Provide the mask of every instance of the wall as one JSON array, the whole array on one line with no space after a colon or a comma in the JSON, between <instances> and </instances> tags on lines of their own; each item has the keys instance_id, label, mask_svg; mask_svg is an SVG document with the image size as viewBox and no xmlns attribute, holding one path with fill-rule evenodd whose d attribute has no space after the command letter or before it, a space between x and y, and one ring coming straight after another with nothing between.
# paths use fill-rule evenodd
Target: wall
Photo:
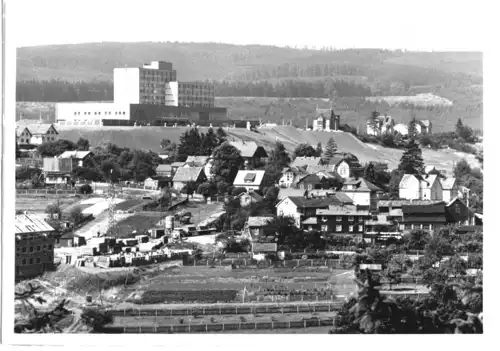
<instances>
[{"instance_id":1,"label":"wall","mask_svg":"<svg viewBox=\"0 0 500 351\"><path fill-rule=\"evenodd\" d=\"M53 267L54 250L55 240L53 236L49 233L45 233L47 237L43 236L42 233L31 233L26 235L22 234L16 235L16 254L15 264L16 272L16 278L33 277L44 272L44 271ZM20 235L20 239L17 238Z\"/></svg>"},{"instance_id":2,"label":"wall","mask_svg":"<svg viewBox=\"0 0 500 351\"><path fill-rule=\"evenodd\" d=\"M292 185L294 177L293 173L291 172L287 172L286 174L285 172L281 178L280 177L279 184L284 186L288 188Z\"/></svg>"},{"instance_id":3,"label":"wall","mask_svg":"<svg viewBox=\"0 0 500 351\"><path fill-rule=\"evenodd\" d=\"M113 103L105 102L101 103L97 102L98 103L57 103L55 108L56 114L56 121L66 121L65 125L99 125L101 119L130 120L130 108L128 104L124 103Z\"/></svg>"},{"instance_id":4,"label":"wall","mask_svg":"<svg viewBox=\"0 0 500 351\"><path fill-rule=\"evenodd\" d=\"M114 99L114 103L127 104L131 104L140 103L140 68L115 68L113 73Z\"/></svg>"},{"instance_id":5,"label":"wall","mask_svg":"<svg viewBox=\"0 0 500 351\"><path fill-rule=\"evenodd\" d=\"M414 177L413 177L406 183L407 187L405 188L399 188L399 197L402 199L420 199L420 185L418 180Z\"/></svg>"},{"instance_id":6,"label":"wall","mask_svg":"<svg viewBox=\"0 0 500 351\"><path fill-rule=\"evenodd\" d=\"M370 192L363 192L355 191L343 190L346 195L353 200L354 204L357 205L366 206L370 206Z\"/></svg>"},{"instance_id":7,"label":"wall","mask_svg":"<svg viewBox=\"0 0 500 351\"><path fill-rule=\"evenodd\" d=\"M166 82L165 93L165 105L170 106L178 106L179 102L179 99L178 82L168 82L167 84Z\"/></svg>"},{"instance_id":8,"label":"wall","mask_svg":"<svg viewBox=\"0 0 500 351\"><path fill-rule=\"evenodd\" d=\"M349 169L349 165L344 161L343 161L338 165L337 170L337 172L341 177L345 179L349 177L350 175Z\"/></svg>"},{"instance_id":9,"label":"wall","mask_svg":"<svg viewBox=\"0 0 500 351\"><path fill-rule=\"evenodd\" d=\"M362 216L354 216L352 221L349 220L349 216L318 216L318 230L322 230L322 226L327 225L328 227L326 232L329 233L359 234L364 232L364 226L365 218ZM350 231L350 225L353 225L353 231ZM341 217L341 221L337 221L337 217ZM326 218L327 220L325 223L322 218ZM336 227L339 225L341 226L340 230Z\"/></svg>"},{"instance_id":10,"label":"wall","mask_svg":"<svg viewBox=\"0 0 500 351\"><path fill-rule=\"evenodd\" d=\"M213 84L200 82L179 82L179 106L198 107L215 107L215 92Z\"/></svg>"},{"instance_id":11,"label":"wall","mask_svg":"<svg viewBox=\"0 0 500 351\"><path fill-rule=\"evenodd\" d=\"M458 189L455 187L452 189L443 190L443 196L442 200L446 202L448 202L452 200L456 197L458 196Z\"/></svg>"},{"instance_id":12,"label":"wall","mask_svg":"<svg viewBox=\"0 0 500 351\"><path fill-rule=\"evenodd\" d=\"M289 216L294 218L295 219L295 223L299 228L300 226L300 215L297 210L297 206L289 199L287 198L281 202L277 207L277 215L280 216Z\"/></svg>"}]
</instances>

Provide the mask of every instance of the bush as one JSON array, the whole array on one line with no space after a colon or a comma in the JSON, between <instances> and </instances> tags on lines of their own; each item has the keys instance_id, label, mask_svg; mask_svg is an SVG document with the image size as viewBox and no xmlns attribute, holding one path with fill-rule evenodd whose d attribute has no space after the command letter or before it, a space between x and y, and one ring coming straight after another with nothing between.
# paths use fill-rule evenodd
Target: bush
<instances>
[{"instance_id":1,"label":"bush","mask_svg":"<svg viewBox=\"0 0 500 351\"><path fill-rule=\"evenodd\" d=\"M91 194L93 193L93 189L92 188L89 184L85 184L80 187L80 189L79 189L81 194Z\"/></svg>"},{"instance_id":2,"label":"bush","mask_svg":"<svg viewBox=\"0 0 500 351\"><path fill-rule=\"evenodd\" d=\"M248 191L246 189L245 187L234 187L231 192L232 196L237 196Z\"/></svg>"}]
</instances>

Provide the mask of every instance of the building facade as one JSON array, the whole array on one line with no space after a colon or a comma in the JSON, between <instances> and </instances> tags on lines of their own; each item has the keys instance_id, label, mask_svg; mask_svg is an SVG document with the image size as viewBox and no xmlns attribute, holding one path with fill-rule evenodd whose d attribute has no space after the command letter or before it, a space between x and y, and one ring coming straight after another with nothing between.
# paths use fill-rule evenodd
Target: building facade
<instances>
[{"instance_id":1,"label":"building facade","mask_svg":"<svg viewBox=\"0 0 500 351\"><path fill-rule=\"evenodd\" d=\"M228 111L224 108L215 108L215 90L213 84L204 82L177 82L177 73L172 63L163 61L154 61L139 67L115 68L113 73L114 85L114 102L56 103L56 121L61 125L95 126L108 125L162 125L170 122L170 118L178 119L187 118L195 121L224 120Z\"/></svg>"},{"instance_id":2,"label":"building facade","mask_svg":"<svg viewBox=\"0 0 500 351\"><path fill-rule=\"evenodd\" d=\"M52 269L54 265L54 258L55 232L53 228L46 222L42 218L26 214L24 215L17 215L15 219L15 233L16 237L15 244L16 249L15 270L15 274L16 280L33 278L48 270Z\"/></svg>"}]
</instances>

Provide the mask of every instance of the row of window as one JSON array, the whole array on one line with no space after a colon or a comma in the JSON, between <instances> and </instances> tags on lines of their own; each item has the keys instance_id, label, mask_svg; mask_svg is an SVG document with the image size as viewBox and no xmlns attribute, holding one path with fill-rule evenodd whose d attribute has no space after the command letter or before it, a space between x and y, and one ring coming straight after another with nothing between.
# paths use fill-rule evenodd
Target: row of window
<instances>
[{"instance_id":1,"label":"row of window","mask_svg":"<svg viewBox=\"0 0 500 351\"><path fill-rule=\"evenodd\" d=\"M321 231L324 232L328 232L329 230L329 226L327 225L322 225L321 227ZM341 232L342 230L342 225L336 225L335 227L335 231L337 232ZM349 232L353 232L354 230L354 225L349 225ZM362 225L358 225L358 232L362 232L363 231L363 227Z\"/></svg>"},{"instance_id":2,"label":"row of window","mask_svg":"<svg viewBox=\"0 0 500 351\"><path fill-rule=\"evenodd\" d=\"M21 264L22 265L27 265L40 264L41 262L41 258L37 258L35 259L32 258L28 259L22 259ZM52 257L49 257L48 261L51 261L52 259Z\"/></svg>"},{"instance_id":3,"label":"row of window","mask_svg":"<svg viewBox=\"0 0 500 351\"><path fill-rule=\"evenodd\" d=\"M29 251L31 253L36 251L36 252L44 251L53 249L53 245L49 244L42 244L44 245L39 245L35 247L34 246L30 246L29 248L25 246L21 247L20 246L16 246L16 251L19 252L25 253Z\"/></svg>"},{"instance_id":4,"label":"row of window","mask_svg":"<svg viewBox=\"0 0 500 351\"><path fill-rule=\"evenodd\" d=\"M114 115L124 115L126 114L125 111L115 111ZM112 115L112 112L110 111L106 111L102 114L107 115ZM92 115L92 112L84 112L83 115ZM94 115L101 115L101 112L94 112ZM74 115L79 115L82 113L78 112L74 112Z\"/></svg>"}]
</instances>

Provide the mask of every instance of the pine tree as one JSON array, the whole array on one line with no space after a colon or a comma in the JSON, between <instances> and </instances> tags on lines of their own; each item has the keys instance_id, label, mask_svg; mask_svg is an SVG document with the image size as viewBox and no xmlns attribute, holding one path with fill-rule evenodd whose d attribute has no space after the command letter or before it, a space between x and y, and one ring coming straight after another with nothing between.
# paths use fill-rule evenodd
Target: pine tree
<instances>
[{"instance_id":1,"label":"pine tree","mask_svg":"<svg viewBox=\"0 0 500 351\"><path fill-rule=\"evenodd\" d=\"M337 150L337 145L332 136L328 141L323 154L322 159L325 164L329 164L329 162L334 156Z\"/></svg>"},{"instance_id":2,"label":"pine tree","mask_svg":"<svg viewBox=\"0 0 500 351\"><path fill-rule=\"evenodd\" d=\"M374 162L369 162L369 164L365 167L364 174L364 178L368 181L372 183L376 183L376 178L375 167L373 163Z\"/></svg>"},{"instance_id":3,"label":"pine tree","mask_svg":"<svg viewBox=\"0 0 500 351\"><path fill-rule=\"evenodd\" d=\"M184 132L180 137L180 142L178 146L177 153L177 161L182 162L186 160L188 156L195 156L200 155L201 151L201 143L202 139L200 134L197 128L191 128Z\"/></svg>"},{"instance_id":4,"label":"pine tree","mask_svg":"<svg viewBox=\"0 0 500 351\"><path fill-rule=\"evenodd\" d=\"M422 156L422 152L419 146L412 138L406 147L406 148L400 160L398 170L402 171L406 174L413 174L420 175L424 173L424 162Z\"/></svg>"},{"instance_id":5,"label":"pine tree","mask_svg":"<svg viewBox=\"0 0 500 351\"><path fill-rule=\"evenodd\" d=\"M226 143L219 146L214 150L213 155L214 160L211 168L211 172L214 176L215 183L224 182L227 186L232 184L237 173L242 168L244 164L244 160L241 156L240 151L233 146L228 143Z\"/></svg>"},{"instance_id":6,"label":"pine tree","mask_svg":"<svg viewBox=\"0 0 500 351\"><path fill-rule=\"evenodd\" d=\"M316 155L317 157L321 157L321 156L323 152L321 141L320 143L319 141L316 147Z\"/></svg>"},{"instance_id":7,"label":"pine tree","mask_svg":"<svg viewBox=\"0 0 500 351\"><path fill-rule=\"evenodd\" d=\"M461 136L464 126L462 121L461 118L458 118L455 128L455 131L458 136Z\"/></svg>"},{"instance_id":8,"label":"pine tree","mask_svg":"<svg viewBox=\"0 0 500 351\"><path fill-rule=\"evenodd\" d=\"M220 127L216 130L217 144L218 146L222 144L226 141L227 141L227 133L222 129L224 128Z\"/></svg>"},{"instance_id":9,"label":"pine tree","mask_svg":"<svg viewBox=\"0 0 500 351\"><path fill-rule=\"evenodd\" d=\"M376 111L373 111L370 117L367 122L368 126L372 129L371 130L375 132L375 135L379 135L380 131L380 122L378 117L380 116L380 113Z\"/></svg>"},{"instance_id":10,"label":"pine tree","mask_svg":"<svg viewBox=\"0 0 500 351\"><path fill-rule=\"evenodd\" d=\"M202 155L206 156L210 156L215 148L216 147L218 146L218 139L216 134L212 128L209 128L206 134L204 134L202 142Z\"/></svg>"},{"instance_id":11,"label":"pine tree","mask_svg":"<svg viewBox=\"0 0 500 351\"><path fill-rule=\"evenodd\" d=\"M412 138L413 138L417 135L417 131L416 127L417 123L416 118L414 115L413 117L409 124L408 129L408 136Z\"/></svg>"},{"instance_id":12,"label":"pine tree","mask_svg":"<svg viewBox=\"0 0 500 351\"><path fill-rule=\"evenodd\" d=\"M281 169L288 166L290 164L291 160L284 146L281 142L277 142L275 147L272 151L269 157L269 161L268 164L270 165L274 165Z\"/></svg>"}]
</instances>

